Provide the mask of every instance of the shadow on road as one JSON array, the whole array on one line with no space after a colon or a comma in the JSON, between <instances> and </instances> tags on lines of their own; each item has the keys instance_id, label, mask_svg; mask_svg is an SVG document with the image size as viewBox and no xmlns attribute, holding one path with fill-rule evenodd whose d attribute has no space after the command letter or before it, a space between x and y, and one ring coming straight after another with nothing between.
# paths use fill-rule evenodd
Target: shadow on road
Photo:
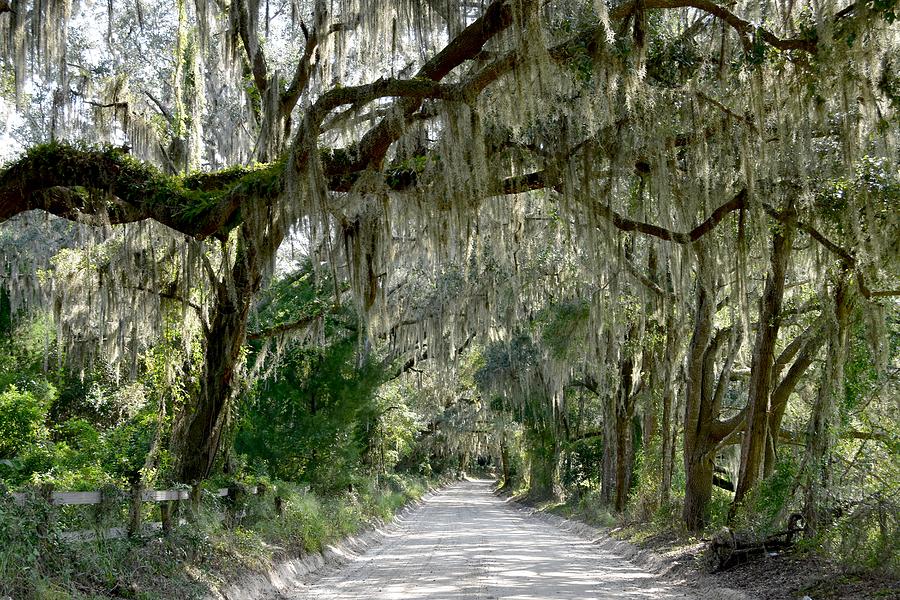
<instances>
[{"instance_id":1,"label":"shadow on road","mask_svg":"<svg viewBox=\"0 0 900 600\"><path fill-rule=\"evenodd\" d=\"M524 600L626 598L684 598L688 593L663 582L623 559L512 508L491 493L491 481L467 481L455 485L430 498L421 508L408 516L399 529L388 537L385 543L291 597L343 600L368 599L401 599L418 600L498 598Z\"/></svg>"}]
</instances>

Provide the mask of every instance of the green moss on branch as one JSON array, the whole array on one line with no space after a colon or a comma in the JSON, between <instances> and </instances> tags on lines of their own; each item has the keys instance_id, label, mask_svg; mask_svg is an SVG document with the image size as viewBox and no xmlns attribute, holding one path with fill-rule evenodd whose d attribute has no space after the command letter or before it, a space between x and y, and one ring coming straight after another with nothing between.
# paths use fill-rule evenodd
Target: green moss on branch
<instances>
[{"instance_id":1,"label":"green moss on branch","mask_svg":"<svg viewBox=\"0 0 900 600\"><path fill-rule=\"evenodd\" d=\"M65 218L90 222L109 222L113 224L152 219L193 237L202 238L225 233L235 222L234 216L244 202L275 199L283 190L283 162L251 167L235 167L211 173L197 173L186 176L167 175L129 155L125 149L110 146L94 147L50 143L33 147L23 156L0 171L0 221L27 210L42 209Z\"/></svg>"}]
</instances>

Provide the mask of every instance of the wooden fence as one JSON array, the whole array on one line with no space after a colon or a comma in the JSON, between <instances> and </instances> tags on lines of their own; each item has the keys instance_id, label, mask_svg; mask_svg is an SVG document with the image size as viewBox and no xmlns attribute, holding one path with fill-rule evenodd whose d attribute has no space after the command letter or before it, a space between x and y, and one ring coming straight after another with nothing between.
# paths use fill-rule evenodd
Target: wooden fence
<instances>
[{"instance_id":1,"label":"wooden fence","mask_svg":"<svg viewBox=\"0 0 900 600\"><path fill-rule=\"evenodd\" d=\"M127 499L129 506L129 517L127 527L62 532L60 537L67 540L88 541L101 537L112 539L138 535L145 530L161 529L167 534L174 525L184 523L178 517L179 501L189 500L192 514L198 512L202 490L199 486L192 489L146 490L134 485L128 492L113 489L105 493L100 491L66 492L55 491L49 486L42 486L31 496L25 493L10 493L14 503L24 506L29 502L29 497L35 497L52 506L87 505L101 505L106 500L122 503ZM245 495L264 495L268 489L261 484L256 486L236 486L212 491L212 497L228 498L232 500L226 508L225 520L232 522L239 521L239 499ZM160 522L142 523L142 507L144 503L159 503ZM51 515L48 510L43 516L45 521L37 524L39 531L49 532ZM284 499L275 494L274 505L277 513L281 514Z\"/></svg>"}]
</instances>

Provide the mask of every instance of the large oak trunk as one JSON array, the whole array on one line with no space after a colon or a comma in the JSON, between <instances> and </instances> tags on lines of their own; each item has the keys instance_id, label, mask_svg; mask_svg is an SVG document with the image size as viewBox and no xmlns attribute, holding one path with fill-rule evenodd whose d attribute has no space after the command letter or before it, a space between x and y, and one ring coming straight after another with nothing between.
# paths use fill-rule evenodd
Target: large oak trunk
<instances>
[{"instance_id":1,"label":"large oak trunk","mask_svg":"<svg viewBox=\"0 0 900 600\"><path fill-rule=\"evenodd\" d=\"M764 294L760 301L758 330L753 352L745 433L742 442L739 477L731 512L739 505L758 480L762 472L765 449L768 438L767 428L770 420L770 398L775 347L780 327L780 317L785 285L785 278L793 240L796 218L794 209L790 205L786 211L787 220L778 226L773 238L770 271L767 275Z\"/></svg>"},{"instance_id":2,"label":"large oak trunk","mask_svg":"<svg viewBox=\"0 0 900 600\"><path fill-rule=\"evenodd\" d=\"M713 465L711 457L706 456L708 450L707 435L702 410L704 402L703 377L704 358L711 339L715 301L707 263L710 259L705 248L698 244L696 248L698 257L697 300L694 328L689 348L687 371L687 386L685 402L684 459L686 481L685 497L682 516L688 530L695 531L702 529L706 522L708 505L711 495Z\"/></svg>"},{"instance_id":3,"label":"large oak trunk","mask_svg":"<svg viewBox=\"0 0 900 600\"><path fill-rule=\"evenodd\" d=\"M674 463L674 432L673 424L677 420L673 419L674 409L675 382L677 335L674 319L673 310L670 306L667 310L665 355L661 358L665 364L662 395L661 451L662 457L662 471L660 487L660 505L668 504L672 481L672 475Z\"/></svg>"},{"instance_id":4,"label":"large oak trunk","mask_svg":"<svg viewBox=\"0 0 900 600\"><path fill-rule=\"evenodd\" d=\"M807 429L807 446L802 469L805 487L803 514L807 536L814 536L826 522L828 511L826 497L830 483L831 465L831 455L834 443L838 401L843 392L845 363L849 344L849 330L852 305L852 295L849 289L846 273L842 273L835 284L831 320L828 326L828 342L826 360L822 373L822 378Z\"/></svg>"},{"instance_id":5,"label":"large oak trunk","mask_svg":"<svg viewBox=\"0 0 900 600\"><path fill-rule=\"evenodd\" d=\"M719 414L734 360L740 345L740 335L731 329L721 329L713 336L713 325L716 303L712 274L712 258L706 246L699 242L695 247L698 259L697 282L697 306L694 329L688 352L687 371L687 388L685 396L684 459L686 478L686 491L682 517L689 530L698 532L706 525L713 478L715 450L719 442L732 432L741 421L743 415L736 415L725 422L719 420ZM717 377L715 369L719 350L727 339L731 339L730 350Z\"/></svg>"},{"instance_id":6,"label":"large oak trunk","mask_svg":"<svg viewBox=\"0 0 900 600\"><path fill-rule=\"evenodd\" d=\"M261 204L248 214L237 233L237 250L229 274L217 284L210 325L205 333L204 366L197 395L179 419L173 441L176 460L176 474L180 482L195 484L209 476L214 466L220 447L222 431L232 399L240 384L241 354L246 337L249 312L254 298L262 283L262 269L271 259L283 236L279 228L268 219L266 206Z\"/></svg>"}]
</instances>

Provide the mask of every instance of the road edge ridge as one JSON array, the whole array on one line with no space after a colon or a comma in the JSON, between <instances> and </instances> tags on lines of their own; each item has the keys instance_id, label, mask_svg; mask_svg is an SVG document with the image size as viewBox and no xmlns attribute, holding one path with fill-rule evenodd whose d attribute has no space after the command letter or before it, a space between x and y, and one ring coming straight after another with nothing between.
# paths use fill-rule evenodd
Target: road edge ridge
<instances>
[{"instance_id":1,"label":"road edge ridge","mask_svg":"<svg viewBox=\"0 0 900 600\"><path fill-rule=\"evenodd\" d=\"M449 485L448 483L431 488L418 499L409 501L400 508L389 521L376 522L332 544L326 545L321 551L306 553L298 557L277 561L264 571L244 571L231 580L224 582L207 593L202 600L260 600L279 596L299 588L308 582L304 580L307 576L318 573L330 567L340 567L382 543L387 536L399 529L404 519L417 510L429 499Z\"/></svg>"},{"instance_id":2,"label":"road edge ridge","mask_svg":"<svg viewBox=\"0 0 900 600\"><path fill-rule=\"evenodd\" d=\"M594 527L583 522L555 515L518 502L509 497L504 497L508 506L531 517L551 525L565 532L596 545L603 549L618 555L635 565L655 575L662 577L673 576L678 570L679 564L649 549L643 549L630 542L613 538L606 530ZM701 578L697 587L686 582L685 586L694 590L705 600L757 600L757 597L736 589L714 585Z\"/></svg>"}]
</instances>

